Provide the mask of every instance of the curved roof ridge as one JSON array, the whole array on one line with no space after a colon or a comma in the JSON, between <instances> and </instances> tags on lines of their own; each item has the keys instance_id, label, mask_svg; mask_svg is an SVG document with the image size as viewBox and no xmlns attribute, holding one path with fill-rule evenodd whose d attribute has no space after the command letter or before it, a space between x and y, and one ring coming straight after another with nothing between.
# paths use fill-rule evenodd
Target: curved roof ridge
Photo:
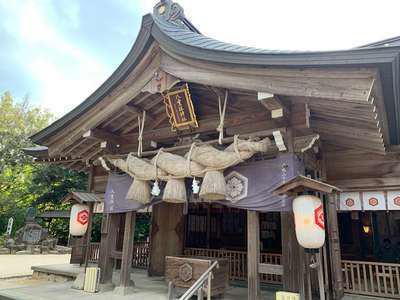
<instances>
[{"instance_id":1,"label":"curved roof ridge","mask_svg":"<svg viewBox=\"0 0 400 300\"><path fill-rule=\"evenodd\" d=\"M155 23L164 33L176 41L190 46L217 51L223 51L243 53L251 53L258 54L262 53L266 54L279 53L281 54L286 53L290 54L295 53L305 53L313 51L284 50L266 49L255 47L245 46L227 42L224 42L201 34L199 30L185 17L183 8L179 4L174 2L171 0L164 0L155 5L152 16Z\"/></svg>"},{"instance_id":2,"label":"curved roof ridge","mask_svg":"<svg viewBox=\"0 0 400 300\"><path fill-rule=\"evenodd\" d=\"M148 14L143 17L141 28L134 44L125 59L106 81L85 100L71 111L31 137L32 141L37 144L45 144L49 138L67 126L97 104L125 78L137 65L148 47L156 40L163 49L181 55L211 62L260 66L301 67L326 66L341 66L374 65L389 64L393 70L387 71L389 75L397 78L400 69L399 64L400 44L389 47L381 46L379 42L373 47L366 47L329 51L296 51L268 50L259 48L242 46L224 42L202 35L198 29L186 18L182 7L171 0L161 0L153 9L153 14ZM396 104L396 111L400 110L399 82L395 80L389 97L393 97ZM400 133L400 117L396 122Z\"/></svg>"}]
</instances>

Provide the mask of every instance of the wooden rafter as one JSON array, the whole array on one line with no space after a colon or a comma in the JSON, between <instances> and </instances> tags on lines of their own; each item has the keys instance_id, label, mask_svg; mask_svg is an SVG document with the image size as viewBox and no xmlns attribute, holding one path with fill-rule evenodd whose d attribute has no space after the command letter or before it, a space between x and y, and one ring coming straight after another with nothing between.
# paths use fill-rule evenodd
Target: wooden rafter
<instances>
[{"instance_id":1,"label":"wooden rafter","mask_svg":"<svg viewBox=\"0 0 400 300\"><path fill-rule=\"evenodd\" d=\"M73 152L73 157L84 157L84 155L96 145L100 142L97 140L91 141L81 149L74 153Z\"/></svg>"},{"instance_id":2,"label":"wooden rafter","mask_svg":"<svg viewBox=\"0 0 400 300\"><path fill-rule=\"evenodd\" d=\"M83 138L90 139L92 139L100 141L108 141L112 142L116 144L121 144L128 141L124 139L124 138L114 133L101 129L95 128L90 130L83 134Z\"/></svg>"}]
</instances>

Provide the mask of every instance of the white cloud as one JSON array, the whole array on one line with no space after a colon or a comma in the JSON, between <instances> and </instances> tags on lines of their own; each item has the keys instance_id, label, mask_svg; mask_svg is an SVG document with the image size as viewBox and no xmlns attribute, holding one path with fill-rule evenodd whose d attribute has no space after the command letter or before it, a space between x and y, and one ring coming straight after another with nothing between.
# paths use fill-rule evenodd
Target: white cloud
<instances>
[{"instance_id":1,"label":"white cloud","mask_svg":"<svg viewBox=\"0 0 400 300\"><path fill-rule=\"evenodd\" d=\"M342 0L329 1L313 0L296 1L292 0L267 1L255 0L238 1L228 0L176 0L184 7L186 15L203 34L223 41L269 49L298 50L324 50L349 48L400 34L398 23L398 13L400 4L398 0L377 1L373 0L356 1ZM6 54L15 60L30 73L37 88L35 92L28 90L33 100L50 109L59 117L81 102L103 82L112 71L108 65L98 59L91 53L65 37L59 27L79 28L79 1L63 0L61 18L55 19L54 0L22 0L16 1L0 0L0 9L5 17L1 21L3 28L17 41L16 52ZM139 0L135 1L115 0L134 17L139 9L142 15L151 12L156 0ZM108 18L114 17L111 11Z\"/></svg>"},{"instance_id":2,"label":"white cloud","mask_svg":"<svg viewBox=\"0 0 400 300\"><path fill-rule=\"evenodd\" d=\"M49 18L52 12L52 2L46 1L39 2L27 0L9 5L5 5L0 2L0 9L6 9L8 14L7 27L9 32L18 42L18 51L14 54L20 63L24 65L34 80L38 93L32 93L33 99L59 116L64 114L80 103L104 81L111 72L103 63L95 59L93 55L66 39ZM67 6L70 8L67 14L72 26L79 26L76 16L78 12L74 6Z\"/></svg>"}]
</instances>

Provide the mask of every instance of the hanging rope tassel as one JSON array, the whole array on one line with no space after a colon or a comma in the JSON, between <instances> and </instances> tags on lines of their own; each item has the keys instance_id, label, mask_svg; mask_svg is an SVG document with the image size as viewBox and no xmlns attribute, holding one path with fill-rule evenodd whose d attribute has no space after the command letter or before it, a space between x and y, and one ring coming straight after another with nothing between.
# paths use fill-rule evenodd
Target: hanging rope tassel
<instances>
[{"instance_id":1,"label":"hanging rope tassel","mask_svg":"<svg viewBox=\"0 0 400 300\"><path fill-rule=\"evenodd\" d=\"M220 122L216 130L219 132L219 144L222 144L222 142L224 135L224 122L226 109L228 97L228 90L226 90L225 93L224 103L222 105L221 101L221 97L219 95L218 98L219 112L220 118Z\"/></svg>"},{"instance_id":2,"label":"hanging rope tassel","mask_svg":"<svg viewBox=\"0 0 400 300\"><path fill-rule=\"evenodd\" d=\"M145 121L146 116L146 112L144 109L142 119L139 114L138 119L139 134L138 139L138 157L141 157L143 150L143 133Z\"/></svg>"},{"instance_id":3,"label":"hanging rope tassel","mask_svg":"<svg viewBox=\"0 0 400 300\"><path fill-rule=\"evenodd\" d=\"M159 187L158 180L158 169L157 165L159 156L162 151L162 148L160 148L155 157L154 163L155 169L155 180L151 193L154 196L159 196L161 191Z\"/></svg>"},{"instance_id":4,"label":"hanging rope tassel","mask_svg":"<svg viewBox=\"0 0 400 300\"><path fill-rule=\"evenodd\" d=\"M190 149L187 156L186 167L187 178L191 176L191 157L193 150L196 145L196 142L193 142L191 145ZM196 180L195 176L193 176L192 185L192 190L194 194L198 194L199 192L200 187L199 185L199 181Z\"/></svg>"}]
</instances>

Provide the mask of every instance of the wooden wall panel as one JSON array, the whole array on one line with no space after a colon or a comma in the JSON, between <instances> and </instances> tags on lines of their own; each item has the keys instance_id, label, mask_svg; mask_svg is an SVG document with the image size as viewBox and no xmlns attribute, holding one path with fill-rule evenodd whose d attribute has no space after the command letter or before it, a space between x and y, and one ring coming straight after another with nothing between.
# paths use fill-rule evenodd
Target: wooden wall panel
<instances>
[{"instance_id":1,"label":"wooden wall panel","mask_svg":"<svg viewBox=\"0 0 400 300\"><path fill-rule=\"evenodd\" d=\"M385 155L374 154L366 151L360 151L351 150L347 151L330 152L326 153L327 175L327 180L332 183L337 183L339 187L346 188L353 184L364 185L366 188L368 184L368 179L370 179L370 187L378 187L384 185L388 185L383 181L391 181L391 184L396 184L396 178L399 186L400 184L400 153L389 153ZM361 182L357 183L355 182L361 180L365 183ZM382 179L380 180L371 180L373 179Z\"/></svg>"},{"instance_id":2,"label":"wooden wall panel","mask_svg":"<svg viewBox=\"0 0 400 300\"><path fill-rule=\"evenodd\" d=\"M175 204L163 202L153 206L151 231L150 252L150 262L148 271L150 276L163 276L165 269L165 256L169 255L171 256L183 254L184 234L184 225L183 204Z\"/></svg>"}]
</instances>

